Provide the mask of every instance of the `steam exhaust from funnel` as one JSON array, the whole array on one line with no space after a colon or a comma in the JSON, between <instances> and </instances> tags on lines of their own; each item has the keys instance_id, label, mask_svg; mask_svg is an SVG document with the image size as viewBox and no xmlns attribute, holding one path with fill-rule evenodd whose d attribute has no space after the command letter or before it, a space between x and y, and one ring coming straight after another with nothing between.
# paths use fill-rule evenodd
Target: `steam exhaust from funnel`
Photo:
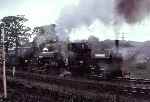
<instances>
[{"instance_id":1,"label":"steam exhaust from funnel","mask_svg":"<svg viewBox=\"0 0 150 102\"><path fill-rule=\"evenodd\" d=\"M64 37L69 35L68 33L71 33L72 30L78 28L79 28L83 26L88 27L93 24L94 21L98 20L102 22L106 25L111 23L113 18L113 12L114 5L113 0L80 0L78 4L79 5L74 5L63 8L59 17L57 21L56 21L59 28L56 30L61 33L58 35L62 36L62 40ZM66 33L65 30L69 31Z\"/></svg>"}]
</instances>

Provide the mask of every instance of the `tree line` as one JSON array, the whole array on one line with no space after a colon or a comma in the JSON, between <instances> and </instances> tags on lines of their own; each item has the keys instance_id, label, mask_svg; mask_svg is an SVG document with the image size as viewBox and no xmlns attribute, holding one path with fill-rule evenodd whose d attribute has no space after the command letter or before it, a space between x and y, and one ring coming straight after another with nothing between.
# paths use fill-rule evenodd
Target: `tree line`
<instances>
[{"instance_id":1,"label":"tree line","mask_svg":"<svg viewBox=\"0 0 150 102\"><path fill-rule=\"evenodd\" d=\"M18 15L16 16L9 16L3 17L0 21L0 42L2 45L2 29L4 29L5 39L5 43L4 41L5 45L6 51L8 51L8 48L13 48L13 47L17 49L19 47L25 44L29 43L29 41L32 35L36 35L45 33L43 32L45 31L41 28L43 27L35 27L32 31L31 28L25 25L25 21L26 22L29 20L23 15ZM16 49L16 53L17 55L17 51Z\"/></svg>"},{"instance_id":2,"label":"tree line","mask_svg":"<svg viewBox=\"0 0 150 102\"><path fill-rule=\"evenodd\" d=\"M30 36L36 35L34 36L39 36L40 34L44 34L44 29L41 28L43 27L35 27L32 31L31 28L26 26L25 23L26 21L27 23L28 19L26 19L24 15L18 15L16 16L7 16L2 18L0 22L0 29L4 29L5 33L4 31L5 37L5 42L6 50L7 52L8 48L12 48L13 47L17 49L18 47L23 45L24 44L28 43L30 38L32 37ZM113 42L111 40L105 41L98 41L100 40L96 37L92 36L90 36L88 40L88 41L93 47L94 48L99 49L99 48L103 49L112 47ZM2 33L0 32L1 36L0 34L0 41L2 38ZM123 44L126 46L130 46L130 44L126 43L127 44ZM18 52L17 51L16 49L16 56ZM37 38L38 37L33 38L36 40ZM0 42L2 42L1 40Z\"/></svg>"}]
</instances>

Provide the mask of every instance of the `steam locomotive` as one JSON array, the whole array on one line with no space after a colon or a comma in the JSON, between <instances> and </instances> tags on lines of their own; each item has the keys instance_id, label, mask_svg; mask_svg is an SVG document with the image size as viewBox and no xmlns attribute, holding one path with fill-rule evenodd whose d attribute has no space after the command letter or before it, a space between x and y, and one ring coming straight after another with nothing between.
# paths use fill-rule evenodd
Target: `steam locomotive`
<instances>
[{"instance_id":1,"label":"steam locomotive","mask_svg":"<svg viewBox=\"0 0 150 102\"><path fill-rule=\"evenodd\" d=\"M23 48L19 48L20 51L17 52L24 52L21 50L27 51L28 53L22 57L20 53L20 56L14 57L14 54L9 52L8 57L9 60L7 65L11 67L12 66L18 66L18 65L23 67L26 66L36 65L37 66L47 66L47 68L52 69L56 71L60 74L62 72L59 70L64 69L70 72L71 72L72 76L76 77L81 76L81 77L100 78L98 77L105 78L111 78L122 77L122 73L121 69L122 63L123 62L122 58L118 53L114 53L106 54L107 53L100 54L96 54L92 55L91 51L93 50L89 47L87 42L72 42L68 44L67 53L68 56L65 58L64 59L60 51L56 50L52 50L50 51L47 49L46 48L41 51L40 52L35 50L35 47ZM17 65L15 59L15 58L17 58ZM15 51L13 50L14 51L9 51L11 52Z\"/></svg>"},{"instance_id":2,"label":"steam locomotive","mask_svg":"<svg viewBox=\"0 0 150 102\"><path fill-rule=\"evenodd\" d=\"M123 60L120 54L118 53L112 53L112 52L109 54L104 53L96 54L92 55L91 53L91 49L89 48L88 43L83 43L79 42L81 43L70 43L68 48L70 52L71 50L72 55L69 55L69 64L68 64L73 75L78 76L83 76L95 78L100 78L98 77L105 78L110 78L123 77L121 69Z\"/></svg>"}]
</instances>

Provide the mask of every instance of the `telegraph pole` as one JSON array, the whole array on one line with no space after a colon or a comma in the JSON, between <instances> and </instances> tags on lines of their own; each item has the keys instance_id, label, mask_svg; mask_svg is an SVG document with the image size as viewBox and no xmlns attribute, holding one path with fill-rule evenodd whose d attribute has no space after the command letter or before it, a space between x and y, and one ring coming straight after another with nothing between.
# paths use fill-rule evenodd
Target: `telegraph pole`
<instances>
[{"instance_id":1,"label":"telegraph pole","mask_svg":"<svg viewBox=\"0 0 150 102\"><path fill-rule=\"evenodd\" d=\"M6 61L5 63L6 60L5 55L5 40L4 27L2 30L2 40L3 48L2 52L3 66L3 82L4 94L4 98L7 98L7 90L6 77L6 69L5 65Z\"/></svg>"},{"instance_id":2,"label":"telegraph pole","mask_svg":"<svg viewBox=\"0 0 150 102\"><path fill-rule=\"evenodd\" d=\"M123 41L124 41L126 37L125 36L126 33L123 32L122 35L122 37L121 37Z\"/></svg>"}]
</instances>

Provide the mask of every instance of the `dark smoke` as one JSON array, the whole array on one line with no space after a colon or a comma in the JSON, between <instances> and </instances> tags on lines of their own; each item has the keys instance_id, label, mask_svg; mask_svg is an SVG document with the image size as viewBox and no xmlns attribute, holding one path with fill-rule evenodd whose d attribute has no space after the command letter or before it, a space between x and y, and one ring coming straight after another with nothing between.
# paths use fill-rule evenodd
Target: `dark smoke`
<instances>
[{"instance_id":1,"label":"dark smoke","mask_svg":"<svg viewBox=\"0 0 150 102\"><path fill-rule=\"evenodd\" d=\"M147 16L150 12L150 0L116 0L117 5L116 6L116 10L119 15L117 16L123 16L126 22L130 24L134 24L134 23L142 21L146 16L147 18Z\"/></svg>"}]
</instances>

